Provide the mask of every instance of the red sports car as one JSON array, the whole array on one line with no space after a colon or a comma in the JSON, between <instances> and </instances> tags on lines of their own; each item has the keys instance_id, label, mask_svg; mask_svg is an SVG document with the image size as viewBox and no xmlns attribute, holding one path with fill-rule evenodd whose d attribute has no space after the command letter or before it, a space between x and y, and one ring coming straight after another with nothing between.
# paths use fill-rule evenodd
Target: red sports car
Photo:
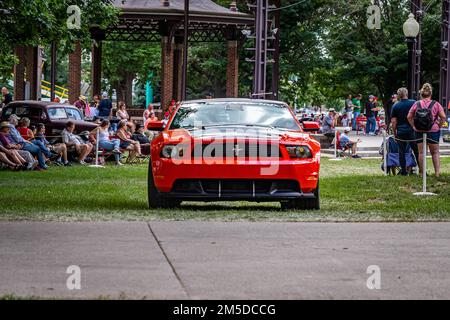
<instances>
[{"instance_id":1,"label":"red sports car","mask_svg":"<svg viewBox=\"0 0 450 320\"><path fill-rule=\"evenodd\" d=\"M152 141L148 180L148 199L150 208L169 208L179 206L182 201L226 201L241 200L261 202L266 201L279 201L284 209L320 209L319 193L320 144L302 131L299 123L287 104L276 101L240 99L210 99L185 102L179 106L159 135Z\"/></svg>"}]
</instances>

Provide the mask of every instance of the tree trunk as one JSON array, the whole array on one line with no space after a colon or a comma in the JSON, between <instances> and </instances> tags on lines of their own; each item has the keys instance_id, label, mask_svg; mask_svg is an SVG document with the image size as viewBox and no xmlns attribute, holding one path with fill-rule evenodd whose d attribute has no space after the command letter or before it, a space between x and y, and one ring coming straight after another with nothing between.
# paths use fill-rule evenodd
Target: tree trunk
<instances>
[{"instance_id":1,"label":"tree trunk","mask_svg":"<svg viewBox=\"0 0 450 320\"><path fill-rule=\"evenodd\" d=\"M122 80L120 81L116 87L117 99L119 101L123 101L126 103L127 107L132 107L133 100L132 97L132 86L135 75L134 73L127 73L122 76Z\"/></svg>"}]
</instances>

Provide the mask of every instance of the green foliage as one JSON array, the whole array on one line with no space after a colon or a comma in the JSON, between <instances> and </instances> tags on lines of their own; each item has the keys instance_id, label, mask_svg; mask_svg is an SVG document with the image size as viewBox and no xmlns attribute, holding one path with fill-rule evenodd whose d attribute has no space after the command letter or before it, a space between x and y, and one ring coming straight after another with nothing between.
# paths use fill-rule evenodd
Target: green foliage
<instances>
[{"instance_id":1,"label":"green foliage","mask_svg":"<svg viewBox=\"0 0 450 320\"><path fill-rule=\"evenodd\" d=\"M103 28L116 21L118 12L108 1L100 0L38 0L28 1L4 0L0 2L0 9L5 9L0 12L0 33L2 37L0 44L0 77L6 78L10 78L15 59L13 50L15 45L46 45L53 41L57 41L66 53L72 49L75 40L81 41L84 47L90 47L91 43L89 29L93 24ZM67 9L69 5L78 5L81 10L81 29L77 30L71 30L67 28Z\"/></svg>"}]
</instances>

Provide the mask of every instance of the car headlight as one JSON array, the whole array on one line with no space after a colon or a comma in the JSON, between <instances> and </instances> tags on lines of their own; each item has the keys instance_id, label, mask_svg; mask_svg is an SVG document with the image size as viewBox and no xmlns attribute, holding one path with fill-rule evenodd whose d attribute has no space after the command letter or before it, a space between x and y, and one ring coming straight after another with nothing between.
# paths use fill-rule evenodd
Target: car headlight
<instances>
[{"instance_id":1,"label":"car headlight","mask_svg":"<svg viewBox=\"0 0 450 320\"><path fill-rule=\"evenodd\" d=\"M184 154L184 151L182 147L177 145L166 145L162 148L161 153L161 157L166 158L182 158Z\"/></svg>"},{"instance_id":2,"label":"car headlight","mask_svg":"<svg viewBox=\"0 0 450 320\"><path fill-rule=\"evenodd\" d=\"M300 158L304 159L305 158L312 158L312 153L309 147L305 146L286 146L286 149L288 153L291 158Z\"/></svg>"}]
</instances>

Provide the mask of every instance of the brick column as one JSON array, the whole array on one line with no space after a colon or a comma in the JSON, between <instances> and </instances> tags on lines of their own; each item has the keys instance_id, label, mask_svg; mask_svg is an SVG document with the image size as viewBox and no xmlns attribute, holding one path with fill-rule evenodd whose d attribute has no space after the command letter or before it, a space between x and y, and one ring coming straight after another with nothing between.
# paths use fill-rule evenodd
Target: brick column
<instances>
[{"instance_id":1,"label":"brick column","mask_svg":"<svg viewBox=\"0 0 450 320\"><path fill-rule=\"evenodd\" d=\"M169 44L169 37L165 36L161 36L161 47L162 57L161 61L162 65L161 70L161 106L164 111L168 106L173 98L173 46L171 41Z\"/></svg>"},{"instance_id":2,"label":"brick column","mask_svg":"<svg viewBox=\"0 0 450 320\"><path fill-rule=\"evenodd\" d=\"M173 76L173 90L174 96L177 101L180 101L182 98L182 83L183 61L183 43L181 42L176 41L174 46L174 50L173 57L174 55Z\"/></svg>"},{"instance_id":3,"label":"brick column","mask_svg":"<svg viewBox=\"0 0 450 320\"><path fill-rule=\"evenodd\" d=\"M79 98L80 94L81 82L81 54L82 52L80 43L76 42L74 51L69 54L69 77L68 81L69 101L71 104L75 102Z\"/></svg>"},{"instance_id":4,"label":"brick column","mask_svg":"<svg viewBox=\"0 0 450 320\"><path fill-rule=\"evenodd\" d=\"M228 61L227 65L226 86L226 97L233 98L238 97L238 67L239 63L238 46L238 42L234 40L230 40L227 42L228 48Z\"/></svg>"},{"instance_id":5,"label":"brick column","mask_svg":"<svg viewBox=\"0 0 450 320\"><path fill-rule=\"evenodd\" d=\"M37 100L40 95L37 90L40 90L40 86L38 86L39 81L38 76L38 68L40 67L38 63L39 59L38 54L39 47L26 47L26 80L29 84L29 100Z\"/></svg>"},{"instance_id":6,"label":"brick column","mask_svg":"<svg viewBox=\"0 0 450 320\"><path fill-rule=\"evenodd\" d=\"M21 46L16 46L15 49L15 54L19 60L18 64L14 64L14 100L24 100L25 98L25 75L24 77L25 69L25 47Z\"/></svg>"},{"instance_id":7,"label":"brick column","mask_svg":"<svg viewBox=\"0 0 450 320\"><path fill-rule=\"evenodd\" d=\"M98 40L97 39L97 44L94 44L92 48L91 54L92 62L91 72L92 90L92 95L99 94L101 94L101 85L102 63L102 42Z\"/></svg>"}]
</instances>

